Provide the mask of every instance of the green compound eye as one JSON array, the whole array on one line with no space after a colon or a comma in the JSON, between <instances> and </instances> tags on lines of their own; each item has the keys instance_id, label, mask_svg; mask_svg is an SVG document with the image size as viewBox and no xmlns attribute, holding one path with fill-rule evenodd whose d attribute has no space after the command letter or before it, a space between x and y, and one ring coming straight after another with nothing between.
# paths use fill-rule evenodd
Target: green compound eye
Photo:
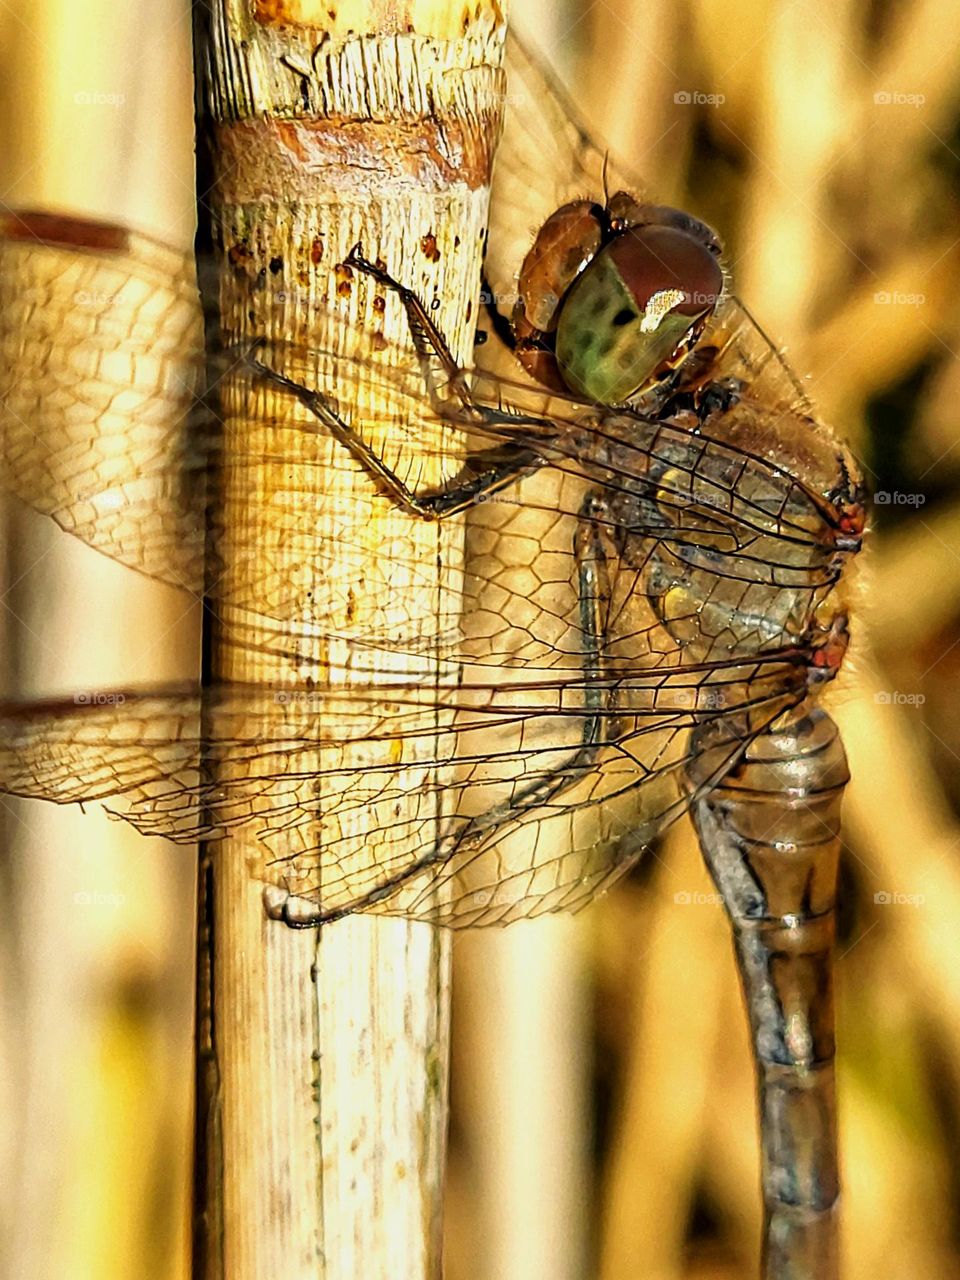
<instances>
[{"instance_id":1,"label":"green compound eye","mask_svg":"<svg viewBox=\"0 0 960 1280\"><path fill-rule=\"evenodd\" d=\"M562 375L569 388L598 404L619 405L653 379L659 369L682 351L715 307L722 289L722 273L714 252L685 231L672 227L648 225L623 232L598 254L573 285L559 315L555 355Z\"/></svg>"}]
</instances>

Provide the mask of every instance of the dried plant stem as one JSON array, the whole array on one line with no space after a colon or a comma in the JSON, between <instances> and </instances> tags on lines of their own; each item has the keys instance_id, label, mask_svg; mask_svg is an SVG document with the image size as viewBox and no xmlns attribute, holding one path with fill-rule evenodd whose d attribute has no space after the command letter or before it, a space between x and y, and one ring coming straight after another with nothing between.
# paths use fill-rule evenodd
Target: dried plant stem
<instances>
[{"instance_id":1,"label":"dried plant stem","mask_svg":"<svg viewBox=\"0 0 960 1280\"><path fill-rule=\"evenodd\" d=\"M197 1276L240 1278L429 1277L439 1273L439 1205L446 1117L448 948L430 925L355 917L299 934L267 919L248 865L258 852L238 837L212 847L206 865L205 948L201 956L199 1179L202 1217L197 1239ZM214 0L199 28L198 59L212 119L214 242L224 255L219 286L220 323L232 340L266 339L278 365L290 339L307 351L342 350L346 332L367 326L402 344L406 336L394 298L374 316L374 291L341 264L356 241L406 283L439 302L434 316L462 357L470 347L465 305L477 290L493 140L496 136L502 20L497 6L480 5L465 27L443 5L418 5L413 29L398 26L393 4L253 5ZM246 647L241 622L215 603L208 643L211 676L285 685L316 681L318 715L336 715L324 691L349 690L363 664L365 682L431 678L420 666L397 672L398 654L371 652L368 638L398 625L422 638L438 628L457 589L459 530L418 522L394 508L332 438L293 429L306 412L283 393L258 388L256 406L225 398L222 583L256 570L231 552L230 533L292 492L316 509L319 561L312 564L263 528L263 554L286 568L297 612L282 624L285 644ZM352 398L334 361L315 364L308 376L349 406ZM362 405L365 431L374 448L392 446L375 401ZM235 429L255 456L262 442L263 466L230 469L230 437ZM438 453L404 460L424 485L439 478ZM330 798L318 780L317 811ZM424 807L411 793L410 817ZM256 284L279 279L274 293Z\"/></svg>"}]
</instances>

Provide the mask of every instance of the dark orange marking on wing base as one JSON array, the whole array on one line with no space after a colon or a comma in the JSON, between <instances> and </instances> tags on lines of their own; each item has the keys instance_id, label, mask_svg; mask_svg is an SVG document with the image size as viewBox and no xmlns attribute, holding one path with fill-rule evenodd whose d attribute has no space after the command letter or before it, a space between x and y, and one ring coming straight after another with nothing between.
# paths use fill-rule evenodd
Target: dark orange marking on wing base
<instances>
[{"instance_id":1,"label":"dark orange marking on wing base","mask_svg":"<svg viewBox=\"0 0 960 1280\"><path fill-rule=\"evenodd\" d=\"M105 252L127 252L129 245L129 234L126 228L118 224L68 215L47 213L39 211L25 211L15 214L5 214L0 221L0 233L7 240L28 242L35 241L78 249Z\"/></svg>"}]
</instances>

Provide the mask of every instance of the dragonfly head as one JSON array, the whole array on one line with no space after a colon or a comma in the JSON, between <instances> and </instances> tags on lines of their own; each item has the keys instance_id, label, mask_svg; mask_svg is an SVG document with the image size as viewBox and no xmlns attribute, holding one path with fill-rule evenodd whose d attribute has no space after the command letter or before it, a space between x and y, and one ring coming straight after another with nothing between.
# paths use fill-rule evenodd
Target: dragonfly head
<instances>
[{"instance_id":1,"label":"dragonfly head","mask_svg":"<svg viewBox=\"0 0 960 1280\"><path fill-rule=\"evenodd\" d=\"M601 206L582 199L561 207L544 223L521 269L513 322L521 362L537 380L601 405L619 405L668 373L691 350L724 290L718 239L711 229L681 210L642 204L622 191Z\"/></svg>"}]
</instances>

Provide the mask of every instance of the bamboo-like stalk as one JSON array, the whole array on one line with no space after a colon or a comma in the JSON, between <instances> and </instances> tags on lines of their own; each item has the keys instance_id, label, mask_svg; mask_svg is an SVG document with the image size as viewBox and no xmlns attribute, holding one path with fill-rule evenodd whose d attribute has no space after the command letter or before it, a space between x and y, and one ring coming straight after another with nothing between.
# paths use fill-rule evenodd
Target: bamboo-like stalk
<instances>
[{"instance_id":1,"label":"bamboo-like stalk","mask_svg":"<svg viewBox=\"0 0 960 1280\"><path fill-rule=\"evenodd\" d=\"M356 917L300 934L266 918L257 885L248 878L251 847L237 836L211 847L205 866L204 949L201 959L198 1143L199 1209L195 1275L250 1280L256 1277L431 1277L439 1267L439 1204L446 1117L448 945L431 925ZM476 294L492 152L497 126L502 16L497 3L482 4L464 20L441 4L421 4L400 24L393 4L255 4L212 0L198 25L198 62L211 118L213 240L220 250L219 323L231 341L266 339L273 364L284 368L284 343L294 338L305 350L344 351L347 329L375 328L389 340L405 341L401 311L341 265L355 242L437 306L434 316L461 358L470 350L467 300ZM315 505L318 557L309 563L262 526L263 552L291 585L283 645L248 647L242 620L218 604L214 582L207 656L210 676L286 685L315 681L317 715L335 716L332 693L363 682L443 679L425 660L361 647L401 621L406 634L428 637L456 603L460 533L453 525L426 525L395 509L331 438L286 428L312 420L289 396L269 389L249 405L227 391L219 565L229 586L255 570L232 550L230 534L292 492ZM294 372L335 395L377 450L398 452L378 401L362 398L336 366L306 356ZM439 479L444 465L424 430L423 453L398 463L422 485ZM232 431L263 466L230 469ZM376 857L376 832L358 833L356 851ZM318 784L318 816L335 799L328 782ZM424 811L410 781L409 817Z\"/></svg>"},{"instance_id":2,"label":"bamboo-like stalk","mask_svg":"<svg viewBox=\"0 0 960 1280\"><path fill-rule=\"evenodd\" d=\"M584 1275L590 1191L587 1040L589 1008L583 928L585 916L524 922L503 932L479 930L458 940L454 969L457 1012L453 1077L463 1138L470 1155L471 1212L461 1225L470 1245L465 1275L485 1280L519 1275L528 1280L573 1280Z\"/></svg>"}]
</instances>

